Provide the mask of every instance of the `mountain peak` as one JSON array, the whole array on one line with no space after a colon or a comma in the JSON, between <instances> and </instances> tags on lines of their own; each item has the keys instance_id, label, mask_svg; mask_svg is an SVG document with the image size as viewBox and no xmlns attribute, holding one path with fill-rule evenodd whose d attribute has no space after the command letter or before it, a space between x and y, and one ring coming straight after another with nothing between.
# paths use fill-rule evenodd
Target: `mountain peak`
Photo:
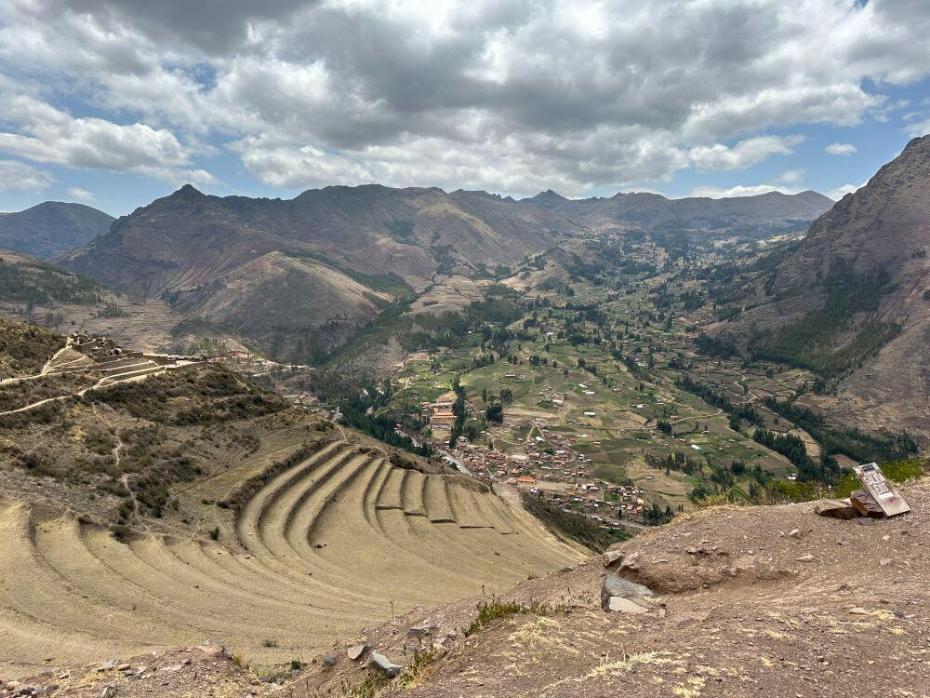
<instances>
[{"instance_id":1,"label":"mountain peak","mask_svg":"<svg viewBox=\"0 0 930 698\"><path fill-rule=\"evenodd\" d=\"M197 189L191 183L186 183L170 196L177 198L198 198L206 196Z\"/></svg>"},{"instance_id":2,"label":"mountain peak","mask_svg":"<svg viewBox=\"0 0 930 698\"><path fill-rule=\"evenodd\" d=\"M550 188L530 198L521 199L521 203L528 203L538 205L544 207L553 207L570 201Z\"/></svg>"}]
</instances>

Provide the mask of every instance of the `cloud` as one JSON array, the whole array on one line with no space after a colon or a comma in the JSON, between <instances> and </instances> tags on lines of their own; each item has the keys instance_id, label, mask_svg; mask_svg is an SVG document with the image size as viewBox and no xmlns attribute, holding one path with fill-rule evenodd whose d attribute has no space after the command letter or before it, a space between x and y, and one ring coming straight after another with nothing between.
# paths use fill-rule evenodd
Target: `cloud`
<instances>
[{"instance_id":1,"label":"cloud","mask_svg":"<svg viewBox=\"0 0 930 698\"><path fill-rule=\"evenodd\" d=\"M379 181L402 184L490 187L516 194L555 186L569 195L595 189L666 181L682 169L739 170L793 150L792 133L805 124L850 125L889 114L901 106L882 94L887 85L900 85L930 76L930 2L819 0L789 4L777 0L679 2L675 0L475 0L471 2L396 0L270 0L260 3L243 0L10 0L0 23L0 74L17 77L20 93L68 116L61 126L55 113L7 127L7 152L42 161L116 169L169 179L191 172L190 178L210 178L199 163L205 154L226 150L267 185L295 187L317 183Z\"/></svg>"},{"instance_id":2,"label":"cloud","mask_svg":"<svg viewBox=\"0 0 930 698\"><path fill-rule=\"evenodd\" d=\"M90 202L94 201L95 197L93 193L85 189L78 187L72 187L67 190L69 196L74 199L81 202Z\"/></svg>"},{"instance_id":3,"label":"cloud","mask_svg":"<svg viewBox=\"0 0 930 698\"><path fill-rule=\"evenodd\" d=\"M19 125L19 132L0 131L0 150L38 162L59 164L79 168L90 168L132 172L172 181L182 178L190 178L199 181L209 181L213 178L206 172L187 168L191 163L190 154L170 130L153 128L141 123L122 125L98 118L75 118L66 112L26 95L17 95L5 99L4 120Z\"/></svg>"},{"instance_id":4,"label":"cloud","mask_svg":"<svg viewBox=\"0 0 930 698\"><path fill-rule=\"evenodd\" d=\"M804 177L804 172L800 170L787 170L778 177L779 181L787 183L796 183L801 181Z\"/></svg>"},{"instance_id":5,"label":"cloud","mask_svg":"<svg viewBox=\"0 0 930 698\"><path fill-rule=\"evenodd\" d=\"M858 185L849 184L843 185L824 194L835 201L838 201L848 194L854 193L859 189L865 185L865 183Z\"/></svg>"},{"instance_id":6,"label":"cloud","mask_svg":"<svg viewBox=\"0 0 930 698\"><path fill-rule=\"evenodd\" d=\"M38 192L47 188L55 180L50 174L15 160L0 160L0 191L15 191Z\"/></svg>"},{"instance_id":7,"label":"cloud","mask_svg":"<svg viewBox=\"0 0 930 698\"><path fill-rule=\"evenodd\" d=\"M802 136L796 135L786 137L764 136L747 139L739 142L731 148L721 144L695 147L689 151L690 160L697 168L705 170L725 170L742 169L755 164L774 154L789 154L793 152L793 148L804 140Z\"/></svg>"},{"instance_id":8,"label":"cloud","mask_svg":"<svg viewBox=\"0 0 930 698\"><path fill-rule=\"evenodd\" d=\"M833 143L825 147L825 152L832 155L841 156L846 156L854 154L857 152L856 146L852 144L840 143Z\"/></svg>"},{"instance_id":9,"label":"cloud","mask_svg":"<svg viewBox=\"0 0 930 698\"><path fill-rule=\"evenodd\" d=\"M708 186L698 187L692 190L690 195L696 197L721 198L731 197L754 196L775 192L788 195L798 193L798 190L776 185L761 184L759 185L738 185L727 188L723 188Z\"/></svg>"}]
</instances>

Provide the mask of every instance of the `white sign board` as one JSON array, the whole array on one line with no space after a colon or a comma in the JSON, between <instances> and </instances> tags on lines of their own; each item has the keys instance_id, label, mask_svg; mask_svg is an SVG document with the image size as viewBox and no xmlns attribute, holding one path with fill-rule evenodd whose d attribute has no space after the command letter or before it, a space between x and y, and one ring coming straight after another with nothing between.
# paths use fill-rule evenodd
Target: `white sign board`
<instances>
[{"instance_id":1,"label":"white sign board","mask_svg":"<svg viewBox=\"0 0 930 698\"><path fill-rule=\"evenodd\" d=\"M875 462L854 467L854 471L859 478L864 488L873 498L887 517L890 517L909 512L910 507L893 486L885 477L880 468Z\"/></svg>"}]
</instances>

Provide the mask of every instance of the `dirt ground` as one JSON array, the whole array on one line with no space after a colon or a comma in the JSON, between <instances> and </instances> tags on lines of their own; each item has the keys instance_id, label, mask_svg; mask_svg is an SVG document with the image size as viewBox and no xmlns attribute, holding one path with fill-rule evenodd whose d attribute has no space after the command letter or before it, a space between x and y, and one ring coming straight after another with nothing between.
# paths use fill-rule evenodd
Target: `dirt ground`
<instances>
[{"instance_id":1,"label":"dirt ground","mask_svg":"<svg viewBox=\"0 0 930 698\"><path fill-rule=\"evenodd\" d=\"M930 482L908 486L903 493L915 512L890 521L840 520L817 517L811 504L747 508L726 507L697 512L618 546L624 557L614 572L647 585L659 594L654 612L644 615L608 614L599 608L599 590L605 570L599 558L547 578L524 583L501 598L541 602L566 610L517 614L492 622L487 629L445 644L440 657L419 670L400 695L422 697L689 696L930 696L930 589L926 581L930 568ZM436 637L466 626L475 615L475 600L403 619L367 637L370 643L399 663L411 657L410 638L402 632L427 617L437 623ZM340 695L326 672L312 672L289 689L292 696ZM348 677L365 675L341 654L338 670Z\"/></svg>"}]
</instances>

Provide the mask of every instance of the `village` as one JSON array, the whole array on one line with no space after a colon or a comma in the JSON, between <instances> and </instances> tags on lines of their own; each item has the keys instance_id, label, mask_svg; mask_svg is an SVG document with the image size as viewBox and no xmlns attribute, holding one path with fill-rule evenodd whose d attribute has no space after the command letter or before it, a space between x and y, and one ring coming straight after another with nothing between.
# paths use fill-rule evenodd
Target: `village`
<instances>
[{"instance_id":1,"label":"village","mask_svg":"<svg viewBox=\"0 0 930 698\"><path fill-rule=\"evenodd\" d=\"M459 439L454 446L448 446L452 426L455 416L452 411L454 393L446 393L433 402L422 405L428 411L433 439L449 463L496 489L511 487L520 493L538 496L566 512L583 515L606 529L632 525L636 527L643 524L647 508L642 489L633 483L611 484L592 477L588 468L590 457L573 449L572 439L551 429L541 419L523 420L522 426L529 429L527 437L516 449L499 450L492 433L475 444Z\"/></svg>"}]
</instances>

